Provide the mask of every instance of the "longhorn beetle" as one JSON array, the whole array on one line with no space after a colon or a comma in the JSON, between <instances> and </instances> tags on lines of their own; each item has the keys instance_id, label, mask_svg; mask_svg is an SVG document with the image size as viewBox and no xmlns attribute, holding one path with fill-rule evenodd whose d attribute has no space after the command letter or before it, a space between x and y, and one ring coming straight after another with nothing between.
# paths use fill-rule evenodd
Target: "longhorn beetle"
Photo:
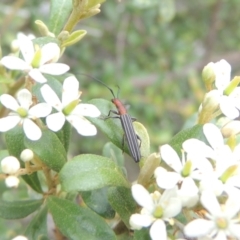
<instances>
[{"instance_id":1,"label":"longhorn beetle","mask_svg":"<svg viewBox=\"0 0 240 240\"><path fill-rule=\"evenodd\" d=\"M96 78L93 77L86 74L80 74L90 77L103 85L112 93L113 99L111 100L114 105L116 106L117 110L118 111L112 110L110 110L107 117L104 119L113 118L119 118L124 132L123 143L124 145L124 138L125 136L131 155L135 161L135 162L139 162L141 158L140 148L141 146L141 141L140 137L136 134L133 125L133 121L137 120L136 119L129 116L125 107L122 102L118 99L119 87L118 88L117 98L112 89L109 87L104 83ZM110 116L111 113L117 114L114 116ZM140 143L139 145L138 141L139 139Z\"/></svg>"}]
</instances>

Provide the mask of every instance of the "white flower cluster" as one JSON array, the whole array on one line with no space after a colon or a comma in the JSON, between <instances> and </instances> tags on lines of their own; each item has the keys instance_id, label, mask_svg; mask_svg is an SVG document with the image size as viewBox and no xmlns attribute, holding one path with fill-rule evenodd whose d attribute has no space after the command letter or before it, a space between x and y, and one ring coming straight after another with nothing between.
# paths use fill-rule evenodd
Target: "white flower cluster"
<instances>
[{"instance_id":1,"label":"white flower cluster","mask_svg":"<svg viewBox=\"0 0 240 240\"><path fill-rule=\"evenodd\" d=\"M11 111L9 115L0 119L0 132L6 132L18 125L22 125L28 139L35 141L41 138L42 134L41 130L37 121L41 118L46 118L46 123L49 129L53 131L59 131L63 126L66 120L76 129L79 134L86 136L96 135L97 129L83 116L96 117L100 116L100 111L94 105L88 104L79 104L80 101L79 84L78 80L73 76L66 78L63 84L62 95L62 101L60 101L56 94L47 83L47 79L44 77L43 73L54 75L60 75L67 72L70 68L66 64L56 63L60 56L60 49L56 43L47 43L41 48L34 45L31 39L23 34L18 34L18 42L20 51L24 59L14 56L6 56L1 59L0 63L7 68L11 70L20 70L27 73L30 78L36 82L45 84L41 88L41 93L45 101L44 103L33 104L31 92L27 89L22 89L17 93L16 98L8 94L4 94L0 96L0 100L1 104ZM51 113L53 107L57 112Z\"/></svg>"},{"instance_id":2,"label":"white flower cluster","mask_svg":"<svg viewBox=\"0 0 240 240\"><path fill-rule=\"evenodd\" d=\"M206 239L240 239L240 220L239 216L240 212L240 144L231 149L224 141L221 131L213 123L208 123L203 126L204 133L209 145L197 139L189 139L184 142L182 146L183 150L181 160L173 148L169 145L164 145L160 147L160 154L163 161L167 164L171 171L169 171L162 167L157 167L154 173L159 190L149 194L147 190L142 186L138 184L132 186L132 193L133 197L139 205L143 207L140 214L133 214L130 219L130 224L132 228L137 230L143 227L150 227L150 235L152 240L167 240L166 222L171 223L171 219L179 214L183 208L188 211L193 213L194 207L200 204L203 208L204 216L194 213L194 220L187 223L183 229L181 234L187 238L201 239L202 236Z\"/></svg>"}]
</instances>

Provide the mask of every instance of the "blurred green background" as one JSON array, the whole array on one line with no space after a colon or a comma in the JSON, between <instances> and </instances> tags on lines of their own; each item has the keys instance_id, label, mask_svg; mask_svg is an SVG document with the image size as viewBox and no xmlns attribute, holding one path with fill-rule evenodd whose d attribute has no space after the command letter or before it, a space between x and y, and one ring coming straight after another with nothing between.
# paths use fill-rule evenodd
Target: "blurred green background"
<instances>
[{"instance_id":1,"label":"blurred green background","mask_svg":"<svg viewBox=\"0 0 240 240\"><path fill-rule=\"evenodd\" d=\"M208 0L202 1L180 0L176 1L172 0L107 0L102 5L100 14L80 22L75 29L83 29L88 31L88 35L75 45L68 48L60 61L71 65L71 73L87 73L102 80L117 91L116 84L121 88L120 97L125 104L130 105L129 111L130 115L137 118L147 129L150 135L152 151L157 151L159 145L168 142L184 125L186 121L196 112L205 92L201 79L201 70L209 61L217 61L223 58L230 62L236 74L239 68L238 63L240 59L239 44L240 33L239 29L240 23L239 18L240 6L238 0ZM22 0L17 1L4 0L0 1L0 26L1 42L3 55L9 53L11 41L16 37L16 33L20 31L27 33L33 32L36 36L40 36L34 21L39 19L47 24L49 20L50 1ZM77 76L81 84L82 100L86 101L93 98L100 98L111 99L111 95L106 88L84 76ZM83 152L90 151L92 139L82 138ZM101 132L98 139L102 140ZM192 118L191 124L194 124L194 118Z\"/></svg>"},{"instance_id":2,"label":"blurred green background","mask_svg":"<svg viewBox=\"0 0 240 240\"><path fill-rule=\"evenodd\" d=\"M98 78L117 91L116 84L121 88L120 97L126 105L130 105L129 111L130 115L137 118L148 130L150 137L152 151L158 151L158 146L167 142L181 129L189 124L194 124L194 117L205 92L201 77L202 68L210 61L218 61L224 57L232 66L233 70L232 76L239 74L240 50L240 22L239 18L240 8L239 0L205 0L201 1L183 0L106 0L101 9L101 13L78 24L75 29L83 29L88 31L88 35L75 45L68 48L60 61L70 65L72 73L85 73ZM36 37L41 37L34 22L38 18L47 24L49 20L50 1L24 0L0 0L0 37L3 56L9 54L11 41L16 38L17 32L34 33ZM71 146L71 151L73 155L80 152L100 153L103 146L108 140L99 132L96 139L78 136L74 131ZM83 102L95 98L111 99L111 94L105 87L93 81L89 78L79 75L78 78L81 84L82 98ZM0 239L10 239L17 234L12 229L21 230L21 224L17 221L0 221ZM130 163L137 165L131 159Z\"/></svg>"}]
</instances>

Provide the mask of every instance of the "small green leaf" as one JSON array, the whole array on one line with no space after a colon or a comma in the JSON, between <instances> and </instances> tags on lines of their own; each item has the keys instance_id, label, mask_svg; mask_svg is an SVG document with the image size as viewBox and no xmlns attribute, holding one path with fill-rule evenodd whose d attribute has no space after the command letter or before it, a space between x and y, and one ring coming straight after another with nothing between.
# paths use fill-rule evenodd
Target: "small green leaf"
<instances>
[{"instance_id":1,"label":"small green leaf","mask_svg":"<svg viewBox=\"0 0 240 240\"><path fill-rule=\"evenodd\" d=\"M134 233L134 240L151 240L151 238L149 234L149 228L144 228L140 230L135 230Z\"/></svg>"},{"instance_id":2,"label":"small green leaf","mask_svg":"<svg viewBox=\"0 0 240 240\"><path fill-rule=\"evenodd\" d=\"M68 40L63 41L61 45L61 47L65 47L70 46L76 43L82 39L87 33L87 31L83 30L78 30L73 32L72 32L68 38L66 39Z\"/></svg>"},{"instance_id":3,"label":"small green leaf","mask_svg":"<svg viewBox=\"0 0 240 240\"><path fill-rule=\"evenodd\" d=\"M24 141L25 135L21 126L17 126L13 129L12 129L5 134L5 138L7 147L9 152L9 155L14 156L20 161L21 167L25 166L24 165L24 164L20 159L20 155L23 150L27 148L24 144ZM30 186L36 191L40 193L42 193L41 185L36 172L30 175L23 175L22 177L26 183Z\"/></svg>"},{"instance_id":4,"label":"small green leaf","mask_svg":"<svg viewBox=\"0 0 240 240\"><path fill-rule=\"evenodd\" d=\"M66 163L62 169L59 174L63 189L67 191L90 191L96 189L102 188L106 186L126 186L124 187L130 186L128 182L122 174L121 171L115 163L109 159L104 157L95 155L88 154L84 154L75 157L70 161Z\"/></svg>"},{"instance_id":5,"label":"small green leaf","mask_svg":"<svg viewBox=\"0 0 240 240\"><path fill-rule=\"evenodd\" d=\"M89 191L81 192L81 195L86 205L95 212L105 218L110 219L114 217L115 216L115 212L112 208L110 204L108 203L107 194L107 187L103 187L105 188L98 189L91 191Z\"/></svg>"},{"instance_id":6,"label":"small green leaf","mask_svg":"<svg viewBox=\"0 0 240 240\"><path fill-rule=\"evenodd\" d=\"M155 170L159 165L160 163L160 156L155 153L153 153L148 157L144 163L145 164L141 167L137 182L142 185L144 186L148 186L148 184L151 178L152 177Z\"/></svg>"},{"instance_id":7,"label":"small green leaf","mask_svg":"<svg viewBox=\"0 0 240 240\"><path fill-rule=\"evenodd\" d=\"M34 44L36 44L40 46L41 47L47 44L48 43L55 43L59 45L59 43L57 39L52 37L46 36L44 37L36 38L32 40Z\"/></svg>"},{"instance_id":8,"label":"small green leaf","mask_svg":"<svg viewBox=\"0 0 240 240\"><path fill-rule=\"evenodd\" d=\"M182 147L182 143L188 139L192 138L196 138L200 140L200 139L204 139L203 128L203 126L201 125L195 125L195 126L191 128L185 129L181 131L173 137L169 144L180 154L181 152Z\"/></svg>"},{"instance_id":9,"label":"small green leaf","mask_svg":"<svg viewBox=\"0 0 240 240\"><path fill-rule=\"evenodd\" d=\"M0 217L6 219L17 219L22 218L27 216L31 213L37 210L41 205L43 201L41 200L27 200L23 201L13 201L15 202L0 201Z\"/></svg>"},{"instance_id":10,"label":"small green leaf","mask_svg":"<svg viewBox=\"0 0 240 240\"><path fill-rule=\"evenodd\" d=\"M146 129L141 123L137 122L133 122L133 124L135 131L140 138L141 140L141 148L140 146L141 155L142 157L146 157L149 156L150 152L150 141L148 133Z\"/></svg>"},{"instance_id":11,"label":"small green leaf","mask_svg":"<svg viewBox=\"0 0 240 240\"><path fill-rule=\"evenodd\" d=\"M120 187L110 187L108 190L108 198L109 202L115 211L118 213L122 220L128 228L130 228L129 221L130 216L135 212L137 206L132 196L130 188Z\"/></svg>"},{"instance_id":12,"label":"small green leaf","mask_svg":"<svg viewBox=\"0 0 240 240\"><path fill-rule=\"evenodd\" d=\"M88 209L89 208L79 206L67 200L56 198L58 197L49 197L47 200L47 204L50 211L53 217L55 223L62 233L64 235L69 239L74 240L84 239L89 240L112 240L116 239L115 235L114 233L103 219L95 213Z\"/></svg>"},{"instance_id":13,"label":"small green leaf","mask_svg":"<svg viewBox=\"0 0 240 240\"><path fill-rule=\"evenodd\" d=\"M51 0L50 19L49 26L49 30L55 34L55 35L59 34L61 30L64 26L69 15L70 15L72 8L72 1L66 0Z\"/></svg>"},{"instance_id":14,"label":"small green leaf","mask_svg":"<svg viewBox=\"0 0 240 240\"><path fill-rule=\"evenodd\" d=\"M25 236L29 239L27 240L43 239L43 237L47 236L47 214L48 210L46 206L43 207L43 208L39 210L39 211L34 217L31 221L29 225L28 225L24 235Z\"/></svg>"},{"instance_id":15,"label":"small green leaf","mask_svg":"<svg viewBox=\"0 0 240 240\"><path fill-rule=\"evenodd\" d=\"M103 156L107 157L113 160L122 170L125 176L127 176L126 171L124 164L124 159L122 150L115 145L111 142L109 142L105 144L103 148Z\"/></svg>"},{"instance_id":16,"label":"small green leaf","mask_svg":"<svg viewBox=\"0 0 240 240\"><path fill-rule=\"evenodd\" d=\"M39 140L35 141L32 141L27 138L25 138L24 142L27 148L31 149L39 158L39 159L45 163L48 167L57 172L59 172L65 163L67 158L66 156L66 152L63 145L60 141L56 134L51 131L47 129L43 129L45 130L42 130L42 136Z\"/></svg>"}]
</instances>

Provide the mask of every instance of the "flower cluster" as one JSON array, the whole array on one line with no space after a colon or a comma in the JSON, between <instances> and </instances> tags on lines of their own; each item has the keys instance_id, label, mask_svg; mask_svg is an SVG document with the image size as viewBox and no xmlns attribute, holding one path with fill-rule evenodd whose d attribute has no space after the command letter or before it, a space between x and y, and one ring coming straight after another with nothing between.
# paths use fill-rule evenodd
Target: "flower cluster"
<instances>
[{"instance_id":1,"label":"flower cluster","mask_svg":"<svg viewBox=\"0 0 240 240\"><path fill-rule=\"evenodd\" d=\"M184 207L190 211L196 206L202 205L204 214L204 219L201 214L194 214L195 220L191 221L192 217L188 218L189 223L182 229L182 235L188 238L196 238L207 237L207 239L240 239L240 219L237 217L240 212L240 204L239 200L240 194L240 173L239 169L240 163L240 143L233 148L226 144L220 130L213 123L208 123L203 126L203 131L209 145L197 139L192 138L183 142L182 147L182 158L180 159L176 151L169 145L164 145L160 147L160 153L162 161L169 166L168 170L161 166L156 168L154 173L159 190L149 194L147 190L142 186L138 184L132 186L132 193L133 197L142 208L140 214L133 214L130 219L130 224L132 228L137 230L143 227L150 227L150 235L153 240L167 240L167 233L165 224L174 222L171 218L176 217Z\"/></svg>"},{"instance_id":2,"label":"flower cluster","mask_svg":"<svg viewBox=\"0 0 240 240\"><path fill-rule=\"evenodd\" d=\"M67 72L70 68L66 64L56 63L60 56L60 49L56 43L48 43L42 46L41 48L33 43L32 38L30 38L21 33L18 34L17 42L23 59L16 56L6 56L1 59L0 63L7 68L11 70L20 70L27 73L30 79L43 84L40 91L45 102L36 103L30 89L23 88L17 93L16 98L8 94L2 94L0 97L0 102L5 108L10 110L10 112L7 116L0 119L0 132L6 132L18 125L22 125L26 137L33 141L39 140L42 135L41 129L43 124L40 118L46 118L46 123L48 128L54 132L61 130L66 120L76 129L79 134L86 136L96 135L96 127L89 122L85 117L98 117L101 113L93 104L84 104L80 103L79 81L73 76L66 78L63 84L62 93L62 103L59 99L57 95L51 87L47 84L47 80L43 74L60 75Z\"/></svg>"}]
</instances>

